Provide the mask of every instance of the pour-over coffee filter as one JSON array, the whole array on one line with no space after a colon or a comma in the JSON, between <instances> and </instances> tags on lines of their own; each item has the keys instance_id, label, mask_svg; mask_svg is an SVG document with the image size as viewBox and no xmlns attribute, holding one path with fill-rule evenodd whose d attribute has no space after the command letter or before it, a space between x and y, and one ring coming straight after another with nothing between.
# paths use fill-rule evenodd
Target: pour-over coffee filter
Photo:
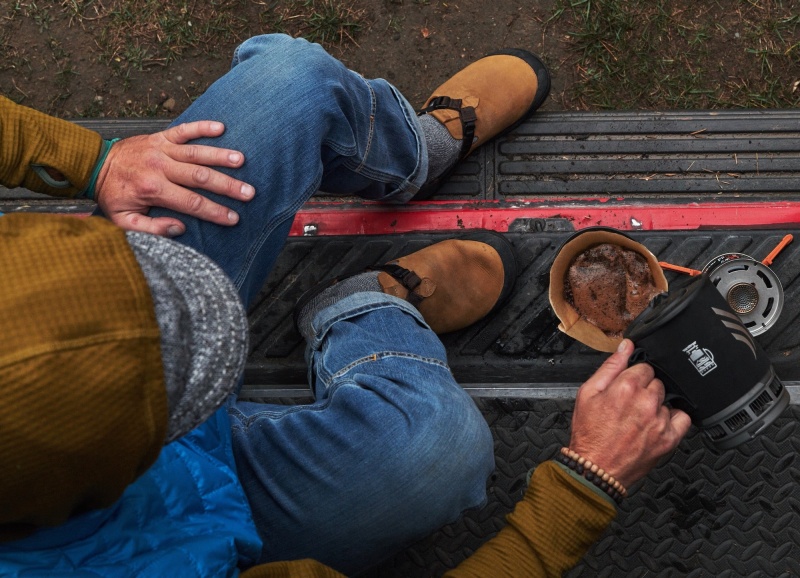
<instances>
[{"instance_id":1,"label":"pour-over coffee filter","mask_svg":"<svg viewBox=\"0 0 800 578\"><path fill-rule=\"evenodd\" d=\"M559 329L568 335L594 349L606 352L614 352L622 340L622 336L614 337L610 336L600 328L586 320L565 297L565 287L570 266L578 256L594 246L605 244L615 245L638 253L647 261L656 289L667 292L668 284L656 257L645 247L625 235L608 228L588 228L571 237L560 249L551 267L549 294L550 303L560 322Z\"/></svg>"}]
</instances>

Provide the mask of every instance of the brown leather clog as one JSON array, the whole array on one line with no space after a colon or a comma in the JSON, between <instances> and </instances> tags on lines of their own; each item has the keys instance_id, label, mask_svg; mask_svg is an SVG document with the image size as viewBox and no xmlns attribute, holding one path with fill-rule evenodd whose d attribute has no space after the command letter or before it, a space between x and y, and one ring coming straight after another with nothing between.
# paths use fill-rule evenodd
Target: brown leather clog
<instances>
[{"instance_id":1,"label":"brown leather clog","mask_svg":"<svg viewBox=\"0 0 800 578\"><path fill-rule=\"evenodd\" d=\"M439 334L454 331L469 326L500 307L511 294L517 275L516 251L505 237L492 231L475 230L453 239L441 241L401 258L367 269L379 271L378 280L383 292L408 301L418 309L432 330ZM302 296L295 309L296 320L305 305L327 288L362 271L321 282Z\"/></svg>"},{"instance_id":2,"label":"brown leather clog","mask_svg":"<svg viewBox=\"0 0 800 578\"><path fill-rule=\"evenodd\" d=\"M542 61L533 53L520 49L506 49L491 54L472 63L439 86L428 99L417 115L429 114L444 124L453 138L463 141L459 160L464 158L477 147L495 137L516 128L543 103L550 91L550 75ZM426 184L413 199L418 201L433 194L450 172L446 171L444 175Z\"/></svg>"}]
</instances>

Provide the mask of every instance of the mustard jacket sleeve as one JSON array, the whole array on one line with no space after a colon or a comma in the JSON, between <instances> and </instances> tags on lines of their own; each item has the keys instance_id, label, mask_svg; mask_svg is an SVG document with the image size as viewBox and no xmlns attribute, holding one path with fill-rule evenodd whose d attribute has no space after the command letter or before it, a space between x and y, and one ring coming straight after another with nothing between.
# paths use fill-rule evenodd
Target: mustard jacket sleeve
<instances>
[{"instance_id":1,"label":"mustard jacket sleeve","mask_svg":"<svg viewBox=\"0 0 800 578\"><path fill-rule=\"evenodd\" d=\"M457 578L494 576L507 578L560 577L562 573L576 565L616 516L616 508L605 499L567 474L552 460L539 465L535 470L526 494L507 518L508 525L494 538L483 545L470 557L453 570L445 574L445 578Z\"/></svg>"},{"instance_id":2,"label":"mustard jacket sleeve","mask_svg":"<svg viewBox=\"0 0 800 578\"><path fill-rule=\"evenodd\" d=\"M549 461L537 466L525 496L507 518L508 524L499 534L479 548L475 553L456 568L445 574L445 578L517 578L560 577L563 572L575 566L616 516L616 509L605 499L567 474L555 462ZM341 578L341 574L317 562L309 560L273 563L255 567L243 573L241 578Z\"/></svg>"},{"instance_id":3,"label":"mustard jacket sleeve","mask_svg":"<svg viewBox=\"0 0 800 578\"><path fill-rule=\"evenodd\" d=\"M345 578L342 574L320 563L313 560L306 559L286 562L274 562L253 567L246 571L240 574L240 578Z\"/></svg>"},{"instance_id":4,"label":"mustard jacket sleeve","mask_svg":"<svg viewBox=\"0 0 800 578\"><path fill-rule=\"evenodd\" d=\"M70 122L52 117L29 108L18 105L0 95L0 184L10 188L21 186L33 191L60 197L75 197L87 187L101 150L102 140L99 134ZM41 172L45 166L64 174L65 181L57 186L51 186L37 171Z\"/></svg>"}]
</instances>

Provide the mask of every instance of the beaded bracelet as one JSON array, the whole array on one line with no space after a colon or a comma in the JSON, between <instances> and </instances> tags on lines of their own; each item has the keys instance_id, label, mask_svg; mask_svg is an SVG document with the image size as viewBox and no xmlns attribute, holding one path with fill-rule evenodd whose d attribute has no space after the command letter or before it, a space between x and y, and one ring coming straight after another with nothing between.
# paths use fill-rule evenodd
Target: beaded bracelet
<instances>
[{"instance_id":1,"label":"beaded bracelet","mask_svg":"<svg viewBox=\"0 0 800 578\"><path fill-rule=\"evenodd\" d=\"M627 496L627 491L622 484L611 475L595 464L566 447L562 447L556 460L585 478L610 496L617 504L621 503L622 499Z\"/></svg>"}]
</instances>

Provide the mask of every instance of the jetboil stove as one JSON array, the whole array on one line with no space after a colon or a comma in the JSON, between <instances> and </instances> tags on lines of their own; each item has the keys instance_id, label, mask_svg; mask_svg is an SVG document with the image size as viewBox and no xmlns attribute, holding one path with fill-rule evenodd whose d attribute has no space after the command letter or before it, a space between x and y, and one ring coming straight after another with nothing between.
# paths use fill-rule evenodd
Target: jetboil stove
<instances>
[{"instance_id":1,"label":"jetboil stove","mask_svg":"<svg viewBox=\"0 0 800 578\"><path fill-rule=\"evenodd\" d=\"M783 307L783 289L778 277L768 266L793 237L787 233L762 263L743 253L725 253L712 258L701 271L660 263L662 267L688 273L695 278L676 283L667 293L657 296L646 310L632 322L625 333L637 346L633 362L647 362L654 366L657 376L664 382L668 403L687 412L695 423L719 449L728 449L750 440L777 420L789 404L789 394L777 376L767 354L752 337L763 333L775 324Z\"/></svg>"}]
</instances>

